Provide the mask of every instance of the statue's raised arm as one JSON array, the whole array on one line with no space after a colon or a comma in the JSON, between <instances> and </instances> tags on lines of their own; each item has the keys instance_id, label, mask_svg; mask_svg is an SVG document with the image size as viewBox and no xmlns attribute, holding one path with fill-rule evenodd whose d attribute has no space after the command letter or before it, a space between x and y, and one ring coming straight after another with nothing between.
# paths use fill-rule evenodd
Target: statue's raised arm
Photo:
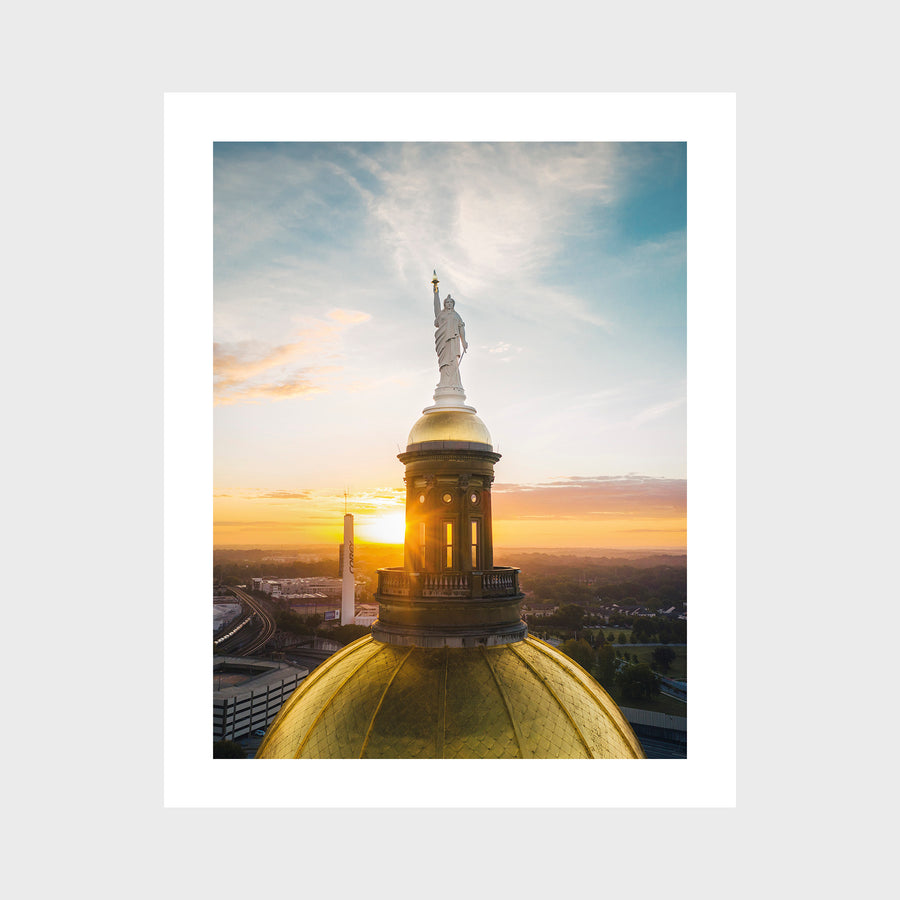
<instances>
[{"instance_id":1,"label":"statue's raised arm","mask_svg":"<svg viewBox=\"0 0 900 900\"><path fill-rule=\"evenodd\" d=\"M441 309L440 305L438 283L436 272L434 272L434 276L432 281L433 285L433 294L435 322L435 327L437 327L437 320Z\"/></svg>"}]
</instances>

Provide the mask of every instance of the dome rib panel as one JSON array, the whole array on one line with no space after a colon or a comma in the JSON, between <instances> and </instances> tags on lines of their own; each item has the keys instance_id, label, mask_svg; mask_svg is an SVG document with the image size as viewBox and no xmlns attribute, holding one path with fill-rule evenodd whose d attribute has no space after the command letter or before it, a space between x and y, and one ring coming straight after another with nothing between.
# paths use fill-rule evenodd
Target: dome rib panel
<instances>
[{"instance_id":1,"label":"dome rib panel","mask_svg":"<svg viewBox=\"0 0 900 900\"><path fill-rule=\"evenodd\" d=\"M333 679L334 670L359 650L365 653L367 658L380 652L381 646L375 645L360 650L361 646L371 642L367 638L363 638L337 652L329 659L329 666L320 666L307 676L298 688L284 704L269 727L258 751L258 755L270 755L281 758L279 747L288 744L299 731L309 730L304 728L298 729L298 722L292 722L290 728L285 724L289 718L298 718L297 706L303 704L323 683L326 688Z\"/></svg>"},{"instance_id":2,"label":"dome rib panel","mask_svg":"<svg viewBox=\"0 0 900 900\"><path fill-rule=\"evenodd\" d=\"M381 707L372 724L371 735L364 758L436 758L441 741L438 734L443 683L444 649L392 648L395 669L408 656L383 699Z\"/></svg>"},{"instance_id":3,"label":"dome rib panel","mask_svg":"<svg viewBox=\"0 0 900 900\"><path fill-rule=\"evenodd\" d=\"M450 662L447 692L447 725L442 758L520 758L520 753L515 732L511 725L508 712L500 695L492 672L481 649L468 651L449 648L447 652ZM500 647L487 652L502 653L504 648Z\"/></svg>"},{"instance_id":4,"label":"dome rib panel","mask_svg":"<svg viewBox=\"0 0 900 900\"><path fill-rule=\"evenodd\" d=\"M615 702L597 681L577 663L568 657L559 657L548 644L530 635L527 643L543 655L569 676L573 676L586 689L593 700L604 714L604 719L612 725L623 743L635 750L633 740L629 737L630 727ZM642 749L638 755L643 755Z\"/></svg>"},{"instance_id":5,"label":"dome rib panel","mask_svg":"<svg viewBox=\"0 0 900 900\"><path fill-rule=\"evenodd\" d=\"M449 659L449 655L446 648L444 647L440 686L438 693L438 709L437 724L435 738L435 752L436 758L443 758L444 754L444 746L446 726L446 700L448 679Z\"/></svg>"},{"instance_id":6,"label":"dome rib panel","mask_svg":"<svg viewBox=\"0 0 900 900\"><path fill-rule=\"evenodd\" d=\"M367 656L347 674L345 678L341 680L324 705L322 706L314 720L307 730L294 754L295 758L299 758L304 747L328 709L338 695L355 674L373 658L383 652L386 645L382 645L372 654ZM352 643L348 648L354 646Z\"/></svg>"},{"instance_id":7,"label":"dome rib panel","mask_svg":"<svg viewBox=\"0 0 900 900\"><path fill-rule=\"evenodd\" d=\"M518 655L506 649L504 653L494 656L494 665L509 698L524 740L534 758L590 758L564 711L534 672L525 665Z\"/></svg>"},{"instance_id":8,"label":"dome rib panel","mask_svg":"<svg viewBox=\"0 0 900 900\"><path fill-rule=\"evenodd\" d=\"M495 681L497 688L505 707L519 747L519 758L533 758L533 754L528 750L526 743L523 738L517 719L513 712L510 701L496 670L485 648L481 647L481 651Z\"/></svg>"},{"instance_id":9,"label":"dome rib panel","mask_svg":"<svg viewBox=\"0 0 900 900\"><path fill-rule=\"evenodd\" d=\"M410 647L393 671L387 683L382 692L377 705L372 714L359 754L359 758L364 758L376 719L381 709L387 695L400 671L412 652L414 648Z\"/></svg>"},{"instance_id":10,"label":"dome rib panel","mask_svg":"<svg viewBox=\"0 0 900 900\"><path fill-rule=\"evenodd\" d=\"M593 751L590 745L583 735L581 730L565 705L544 675L537 670L518 650L515 644L508 644L508 649L516 655L540 681L544 687L550 694L562 710L568 720L573 727L579 739L584 746L590 758L595 758Z\"/></svg>"},{"instance_id":11,"label":"dome rib panel","mask_svg":"<svg viewBox=\"0 0 900 900\"><path fill-rule=\"evenodd\" d=\"M391 679L406 650L380 644L367 637L362 640L358 654L361 658L365 656L364 664L350 674L348 665L341 671L335 672L327 691L322 691L319 702L324 702L328 694L343 681L340 691L310 735L302 753L302 758L360 758L362 743L385 687ZM376 731L384 712L383 708L376 720ZM380 648L382 652L372 653L372 648ZM307 697L306 704L316 699ZM297 730L297 739L303 735ZM386 697L392 697L393 689Z\"/></svg>"}]
</instances>

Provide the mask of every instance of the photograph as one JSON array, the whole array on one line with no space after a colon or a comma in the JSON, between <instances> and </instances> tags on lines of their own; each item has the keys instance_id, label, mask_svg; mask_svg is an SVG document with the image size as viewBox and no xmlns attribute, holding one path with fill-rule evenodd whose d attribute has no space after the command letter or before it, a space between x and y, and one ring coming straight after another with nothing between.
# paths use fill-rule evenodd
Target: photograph
<instances>
[{"instance_id":1,"label":"photograph","mask_svg":"<svg viewBox=\"0 0 900 900\"><path fill-rule=\"evenodd\" d=\"M688 759L687 720L687 337L688 141L217 141L212 142L212 415L213 759Z\"/></svg>"}]
</instances>

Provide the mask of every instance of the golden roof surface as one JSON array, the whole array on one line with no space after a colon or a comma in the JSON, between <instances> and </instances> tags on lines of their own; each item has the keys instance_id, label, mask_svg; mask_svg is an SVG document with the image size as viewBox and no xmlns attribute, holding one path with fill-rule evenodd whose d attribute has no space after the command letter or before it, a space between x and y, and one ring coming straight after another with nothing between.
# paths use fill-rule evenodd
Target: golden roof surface
<instances>
[{"instance_id":1,"label":"golden roof surface","mask_svg":"<svg viewBox=\"0 0 900 900\"><path fill-rule=\"evenodd\" d=\"M408 445L434 441L461 441L491 445L491 437L486 426L478 416L464 409L443 409L423 414L414 425L408 437Z\"/></svg>"},{"instance_id":2,"label":"golden roof surface","mask_svg":"<svg viewBox=\"0 0 900 900\"><path fill-rule=\"evenodd\" d=\"M608 694L587 672L555 648L531 636L522 641L497 647L428 649L387 645L367 635L339 651L314 670L282 707L259 747L258 758L645 758L642 749L626 719Z\"/></svg>"}]
</instances>

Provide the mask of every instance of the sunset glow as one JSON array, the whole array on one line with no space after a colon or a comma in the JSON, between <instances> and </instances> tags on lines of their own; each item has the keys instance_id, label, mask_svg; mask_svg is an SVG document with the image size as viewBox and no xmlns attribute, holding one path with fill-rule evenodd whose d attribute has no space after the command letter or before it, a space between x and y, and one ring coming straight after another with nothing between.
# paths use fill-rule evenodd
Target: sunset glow
<instances>
[{"instance_id":1,"label":"sunset glow","mask_svg":"<svg viewBox=\"0 0 900 900\"><path fill-rule=\"evenodd\" d=\"M403 510L393 514L379 516L366 522L361 522L355 530L361 540L377 543L402 544L404 540L405 526L405 516Z\"/></svg>"},{"instance_id":2,"label":"sunset glow","mask_svg":"<svg viewBox=\"0 0 900 900\"><path fill-rule=\"evenodd\" d=\"M405 449L409 430L431 398L437 378L430 278L436 268L443 292L453 293L471 344L460 370L467 395L501 454L493 494L494 532L497 547L594 547L683 549L686 545L686 153L684 143L284 144L257 142L215 144L214 544L340 544L345 501L359 541L402 543L405 488L398 453Z\"/></svg>"}]
</instances>

